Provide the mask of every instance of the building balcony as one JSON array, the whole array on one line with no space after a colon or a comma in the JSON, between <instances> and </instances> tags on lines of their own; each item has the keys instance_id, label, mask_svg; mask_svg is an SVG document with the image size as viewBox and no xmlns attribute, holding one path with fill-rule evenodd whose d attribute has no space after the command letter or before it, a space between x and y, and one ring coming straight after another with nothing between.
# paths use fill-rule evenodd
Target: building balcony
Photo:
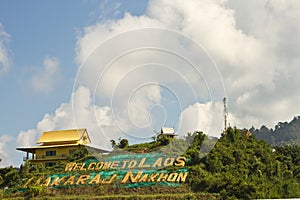
<instances>
[{"instance_id":1,"label":"building balcony","mask_svg":"<svg viewBox=\"0 0 300 200\"><path fill-rule=\"evenodd\" d=\"M54 160L66 160L67 158L68 157L64 154L58 154L54 156L38 155L37 154L34 158L28 159L30 162L39 161ZM25 159L26 161L26 157L24 157L23 160Z\"/></svg>"}]
</instances>

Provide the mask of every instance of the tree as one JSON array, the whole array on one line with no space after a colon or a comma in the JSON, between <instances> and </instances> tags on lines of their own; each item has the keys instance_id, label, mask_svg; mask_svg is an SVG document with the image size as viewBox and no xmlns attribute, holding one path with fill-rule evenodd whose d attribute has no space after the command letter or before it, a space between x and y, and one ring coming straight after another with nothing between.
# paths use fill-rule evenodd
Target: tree
<instances>
[{"instance_id":1,"label":"tree","mask_svg":"<svg viewBox=\"0 0 300 200\"><path fill-rule=\"evenodd\" d=\"M122 149L125 148L129 145L129 143L127 139L121 139L119 145L118 143L118 147Z\"/></svg>"},{"instance_id":2,"label":"tree","mask_svg":"<svg viewBox=\"0 0 300 200\"><path fill-rule=\"evenodd\" d=\"M89 151L87 150L85 146L81 145L79 145L77 149L74 151L75 152L71 154L69 158L70 161L77 161L82 159L89 155Z\"/></svg>"},{"instance_id":3,"label":"tree","mask_svg":"<svg viewBox=\"0 0 300 200\"><path fill-rule=\"evenodd\" d=\"M219 193L221 197L226 199L235 198L241 199L274 198L294 198L299 197L300 193L299 188L300 182L299 178L300 170L299 164L300 158L300 147L296 146L279 147L273 152L270 146L265 142L257 139L251 135L247 136L243 134L237 129L228 128L225 133L218 141L212 150L203 158L199 162L195 162L197 158L197 152L195 149L199 148L199 142L193 141L194 145L189 148L186 153L193 161L189 169L190 174L189 178L189 182L192 187L193 191L200 192Z\"/></svg>"},{"instance_id":4,"label":"tree","mask_svg":"<svg viewBox=\"0 0 300 200\"><path fill-rule=\"evenodd\" d=\"M116 144L115 140L110 140L113 150L114 148L115 150Z\"/></svg>"},{"instance_id":5,"label":"tree","mask_svg":"<svg viewBox=\"0 0 300 200\"><path fill-rule=\"evenodd\" d=\"M194 165L199 163L200 161L200 152L201 146L203 142L206 137L206 135L202 132L195 132L191 135L189 134L187 138L188 140L192 140L190 139L193 138L193 140L191 144L188 149L187 148L186 154L189 160L188 163L190 165Z\"/></svg>"},{"instance_id":6,"label":"tree","mask_svg":"<svg viewBox=\"0 0 300 200\"><path fill-rule=\"evenodd\" d=\"M163 146L165 146L169 144L171 139L171 138L165 135L162 136L158 138L158 142Z\"/></svg>"}]
</instances>

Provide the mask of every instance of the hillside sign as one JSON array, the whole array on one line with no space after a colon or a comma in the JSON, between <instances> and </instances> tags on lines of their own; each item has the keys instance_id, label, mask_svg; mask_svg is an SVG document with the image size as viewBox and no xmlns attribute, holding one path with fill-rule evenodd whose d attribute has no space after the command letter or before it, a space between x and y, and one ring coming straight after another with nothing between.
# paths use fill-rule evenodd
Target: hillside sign
<instances>
[{"instance_id":1,"label":"hillside sign","mask_svg":"<svg viewBox=\"0 0 300 200\"><path fill-rule=\"evenodd\" d=\"M182 156L176 157L169 157L165 155L157 153L153 154L149 153L147 154L127 154L109 155L96 159L90 159L84 162L70 162L66 164L65 169L62 173L49 175L45 176L41 175L40 177L32 177L25 182L24 187L25 188L32 185L38 186L36 185L51 187L65 187L77 185L114 184L112 183L122 186L128 187L149 186L157 184L164 185L177 185L186 181L188 175L188 171L185 167L186 158ZM171 166L173 166L171 169L167 169Z\"/></svg>"}]
</instances>

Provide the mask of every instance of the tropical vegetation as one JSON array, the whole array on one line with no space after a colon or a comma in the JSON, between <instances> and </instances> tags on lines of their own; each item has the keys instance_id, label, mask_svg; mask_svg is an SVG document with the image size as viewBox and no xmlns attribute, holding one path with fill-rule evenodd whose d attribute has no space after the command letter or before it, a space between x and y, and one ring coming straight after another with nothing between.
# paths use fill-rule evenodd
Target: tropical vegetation
<instances>
[{"instance_id":1,"label":"tropical vegetation","mask_svg":"<svg viewBox=\"0 0 300 200\"><path fill-rule=\"evenodd\" d=\"M115 185L83 186L71 188L59 189L46 188L39 186L32 186L23 192L22 185L24 180L36 175L63 171L64 167L63 163L50 168L46 168L39 165L30 165L27 163L22 164L20 168L7 167L0 169L0 187L2 191L2 198L9 197L40 197L44 196L53 197L70 197L87 199L93 197L100 199L113 199L117 197L120 199L149 199L153 198L168 199L197 199L201 198L210 199L242 199L285 198L295 198L300 197L300 147L292 144L287 145L275 143L269 144L266 141L257 139L258 132L252 134L248 134L243 130L236 128L229 127L222 135L219 139L209 137L201 132L188 133L185 138L173 138L164 137L149 143L129 145L128 139L120 139L118 143L111 141L115 151L123 150L131 152L144 153L155 151L165 152L173 154L180 154L187 157L187 166L189 173L187 182L178 187L171 188L158 186L159 187L139 188L119 188ZM81 148L70 157L70 161L84 160L92 157L86 149ZM290 122L293 124L298 123L299 117ZM276 130L280 129L286 126L281 124Z\"/></svg>"}]
</instances>

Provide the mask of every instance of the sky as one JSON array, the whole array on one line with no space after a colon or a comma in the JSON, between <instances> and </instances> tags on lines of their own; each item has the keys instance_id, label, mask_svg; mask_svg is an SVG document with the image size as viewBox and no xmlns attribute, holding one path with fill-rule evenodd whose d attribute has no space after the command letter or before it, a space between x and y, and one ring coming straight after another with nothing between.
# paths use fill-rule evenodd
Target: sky
<instances>
[{"instance_id":1,"label":"sky","mask_svg":"<svg viewBox=\"0 0 300 200\"><path fill-rule=\"evenodd\" d=\"M230 125L245 128L266 126L273 127L280 121L289 121L300 114L299 99L300 74L298 71L300 63L300 2L296 0L193 0L183 1L175 0L128 0L98 1L94 0L64 1L0 1L0 87L1 91L0 118L0 166L19 166L22 162L23 153L15 151L16 147L33 146L43 131L78 128L87 128L92 140L93 146L106 149L110 148L110 139L128 138L130 143L149 141L162 126L174 127L179 136L197 130L202 130L209 135L218 136L223 129L223 97L227 97L228 116Z\"/></svg>"}]
</instances>

